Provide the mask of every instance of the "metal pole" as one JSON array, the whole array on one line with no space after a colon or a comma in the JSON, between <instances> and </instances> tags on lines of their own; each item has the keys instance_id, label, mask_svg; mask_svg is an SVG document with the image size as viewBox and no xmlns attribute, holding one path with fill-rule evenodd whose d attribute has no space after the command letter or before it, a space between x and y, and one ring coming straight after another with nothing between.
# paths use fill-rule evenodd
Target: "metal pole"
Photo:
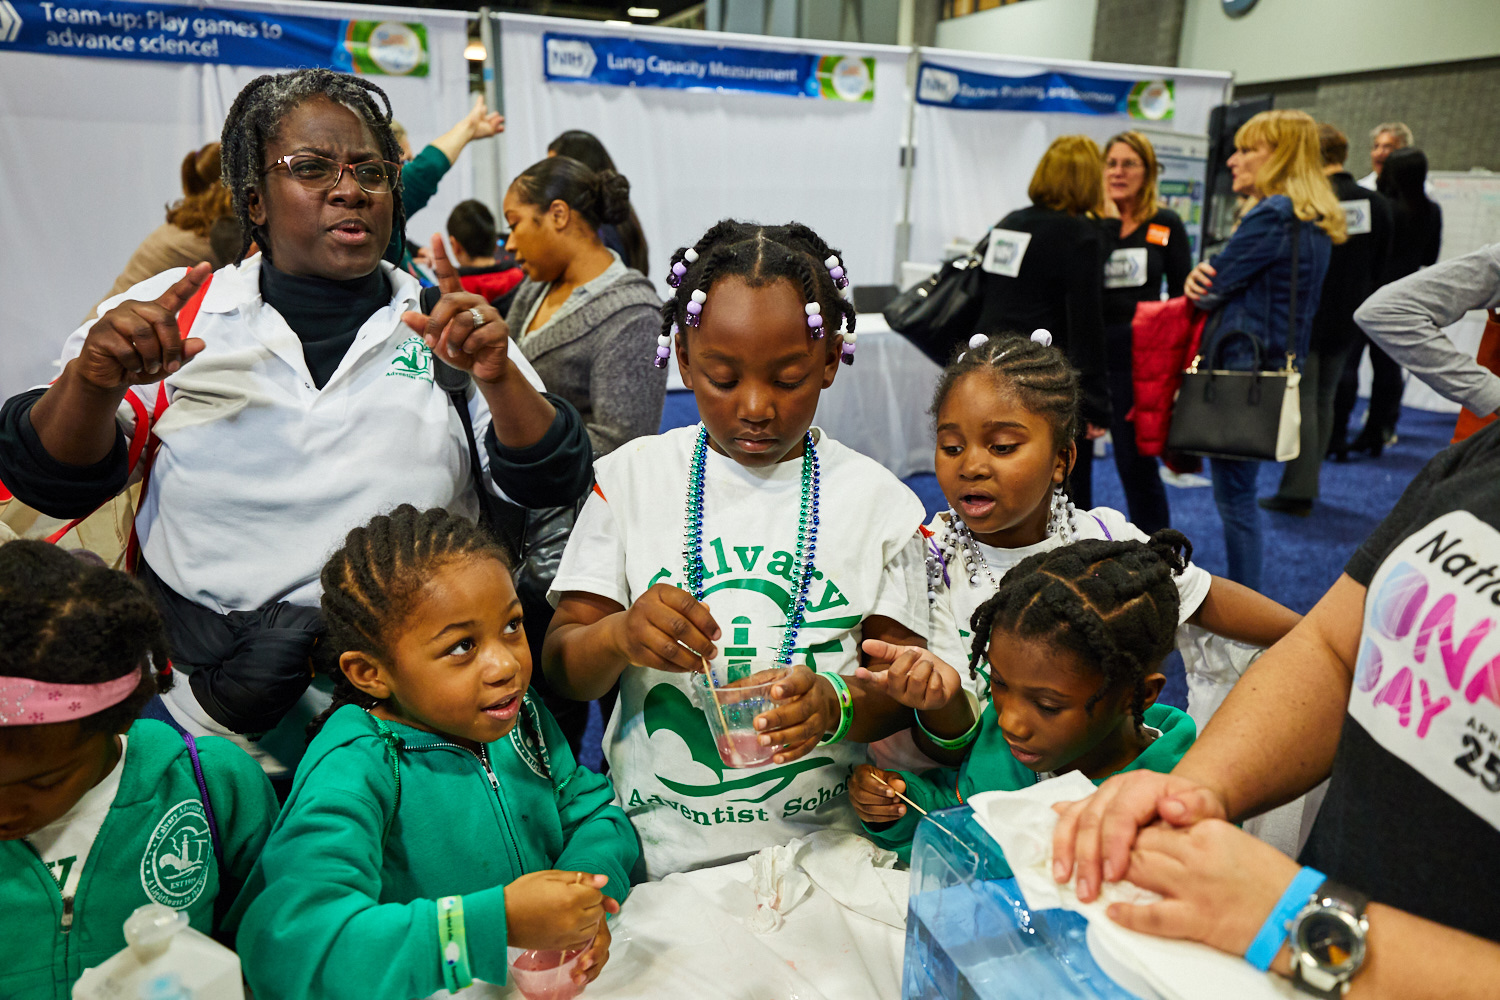
<instances>
[{"instance_id":1,"label":"metal pole","mask_svg":"<svg viewBox=\"0 0 1500 1000\"><path fill-rule=\"evenodd\" d=\"M900 219L896 227L894 271L894 283L900 286L902 278L901 264L909 259L911 243L911 202L916 153L914 126L916 107L917 76L920 64L920 47L913 43L907 66L908 110L905 132L901 149L901 164L903 168L903 199Z\"/></svg>"},{"instance_id":2,"label":"metal pole","mask_svg":"<svg viewBox=\"0 0 1500 1000\"><path fill-rule=\"evenodd\" d=\"M481 6L479 10L481 41L486 51L483 72L483 86L486 103L490 110L505 114L505 107L500 46L501 29L498 20L489 6ZM498 209L504 198L506 177L504 139L503 133L488 143L493 171L494 187L492 204Z\"/></svg>"}]
</instances>

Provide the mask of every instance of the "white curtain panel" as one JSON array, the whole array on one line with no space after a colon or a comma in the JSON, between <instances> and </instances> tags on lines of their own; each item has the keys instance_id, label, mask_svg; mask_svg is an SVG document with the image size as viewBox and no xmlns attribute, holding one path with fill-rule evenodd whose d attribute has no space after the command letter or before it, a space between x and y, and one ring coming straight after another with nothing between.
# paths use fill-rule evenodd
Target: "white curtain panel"
<instances>
[{"instance_id":1,"label":"white curtain panel","mask_svg":"<svg viewBox=\"0 0 1500 1000\"><path fill-rule=\"evenodd\" d=\"M1101 143L1122 130L1139 127L1205 135L1211 108L1225 101L1230 75L1187 71L1177 68L1033 60L937 49L922 49L923 61L959 69L1001 76L1025 77L1051 71L1108 79L1174 79L1175 110L1172 119L1149 122L1123 115L967 110L917 104L914 125L917 153L911 205L912 233L910 260L932 262L941 260L944 247L952 240L976 241L1007 212L1028 205L1027 188L1036 165L1054 138L1068 134L1087 134Z\"/></svg>"},{"instance_id":2,"label":"white curtain panel","mask_svg":"<svg viewBox=\"0 0 1500 1000\"><path fill-rule=\"evenodd\" d=\"M502 68L507 118L505 183L545 155L548 142L567 129L584 129L599 137L632 187L632 201L650 245L651 278L662 281L669 256L677 247L694 243L710 225L729 216L773 225L794 220L810 225L830 244L843 250L854 284L889 284L894 270L895 229L901 206L899 143L906 111L905 78L908 49L668 29L598 29L583 21L504 14L502 20ZM544 76L543 34L548 31L578 35L637 38L648 41L852 55L875 58L874 101L857 103L730 91L714 92L547 81Z\"/></svg>"},{"instance_id":3,"label":"white curtain panel","mask_svg":"<svg viewBox=\"0 0 1500 1000\"><path fill-rule=\"evenodd\" d=\"M165 206L181 197L180 164L187 153L220 136L224 117L242 86L270 69L12 52L0 59L0 297L14 312L0 335L0 399L53 379L62 342L107 291L139 243L164 220ZM445 131L468 110L465 17L464 13L327 3L234 0L203 5L338 19L395 19L426 24L431 62L427 77L370 76L390 96L396 117L406 125L416 149ZM472 148L446 177L428 208L408 222L408 232L420 240L442 228L454 204L472 195Z\"/></svg>"}]
</instances>

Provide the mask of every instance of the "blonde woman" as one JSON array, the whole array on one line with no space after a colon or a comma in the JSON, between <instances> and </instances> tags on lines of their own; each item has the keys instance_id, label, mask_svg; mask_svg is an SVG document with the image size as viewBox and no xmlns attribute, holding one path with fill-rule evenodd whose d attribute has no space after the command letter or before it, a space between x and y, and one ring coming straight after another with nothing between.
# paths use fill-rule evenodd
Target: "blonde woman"
<instances>
[{"instance_id":1,"label":"blonde woman","mask_svg":"<svg viewBox=\"0 0 1500 1000\"><path fill-rule=\"evenodd\" d=\"M1193 268L1185 284L1185 295L1211 314L1201 350L1205 358L1223 345L1216 367L1246 370L1255 365L1255 340L1262 359L1275 366L1290 348L1300 357L1308 353L1312 319L1317 310L1332 245L1346 239L1345 217L1322 167L1317 125L1313 118L1299 110L1275 110L1257 114L1240 128L1235 137L1236 151L1229 159L1234 192L1251 203L1223 252ZM1261 585L1263 537L1256 497L1257 461L1210 459L1214 496L1224 525L1229 578L1259 591ZM1297 314L1293 323L1289 319L1293 239L1298 241Z\"/></svg>"},{"instance_id":2,"label":"blonde woman","mask_svg":"<svg viewBox=\"0 0 1500 1000\"><path fill-rule=\"evenodd\" d=\"M1105 246L1098 223L1089 216L1103 204L1103 158L1094 140L1081 134L1056 138L1038 164L1028 190L1032 205L1007 214L992 231L982 282L983 303L975 332L988 335L1046 329L1080 373L1081 411L1087 430L1080 442L1102 435L1109 425L1111 410L1106 378L1102 302ZM1070 491L1075 504L1082 509L1092 508L1088 478L1075 476Z\"/></svg>"},{"instance_id":3,"label":"blonde woman","mask_svg":"<svg viewBox=\"0 0 1500 1000\"><path fill-rule=\"evenodd\" d=\"M1158 202L1157 179L1160 168L1151 141L1139 131L1125 131L1105 143L1104 190L1106 213L1120 217L1117 233L1110 222L1104 222L1107 257L1104 273L1103 309L1108 384L1113 413L1111 425L1114 461L1124 489L1130 520L1148 534L1171 525L1168 501L1155 458L1141 455L1136 451L1134 425L1127 418L1135 402L1132 375L1132 321L1139 302L1159 300L1164 281L1169 296L1180 296L1193 262L1189 236L1179 215ZM1080 470L1090 457L1080 451Z\"/></svg>"}]
</instances>

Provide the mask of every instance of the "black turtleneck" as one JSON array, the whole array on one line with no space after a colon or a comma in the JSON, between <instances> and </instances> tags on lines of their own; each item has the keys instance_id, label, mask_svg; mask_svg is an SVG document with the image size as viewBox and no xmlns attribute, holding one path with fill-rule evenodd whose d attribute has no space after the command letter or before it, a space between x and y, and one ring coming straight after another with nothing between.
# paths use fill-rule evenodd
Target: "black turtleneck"
<instances>
[{"instance_id":1,"label":"black turtleneck","mask_svg":"<svg viewBox=\"0 0 1500 1000\"><path fill-rule=\"evenodd\" d=\"M347 352L360 328L371 315L390 301L390 285L384 273L379 267L366 276L347 280L337 280L291 275L280 271L262 258L259 282L263 300L279 312L302 343L306 363L316 386L320 389L325 385Z\"/></svg>"}]
</instances>

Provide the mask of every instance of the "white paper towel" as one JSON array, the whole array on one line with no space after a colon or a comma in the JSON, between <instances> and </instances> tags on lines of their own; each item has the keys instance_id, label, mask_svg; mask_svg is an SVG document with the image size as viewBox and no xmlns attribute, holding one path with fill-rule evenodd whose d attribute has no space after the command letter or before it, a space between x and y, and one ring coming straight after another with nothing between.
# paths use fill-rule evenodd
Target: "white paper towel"
<instances>
[{"instance_id":1,"label":"white paper towel","mask_svg":"<svg viewBox=\"0 0 1500 1000\"><path fill-rule=\"evenodd\" d=\"M1079 902L1072 883L1060 885L1051 877L1052 835L1058 818L1051 804L1082 799L1097 791L1093 783L1077 771L1013 792L985 792L969 798L977 821L1000 846L1031 909L1042 910L1060 907L1078 912L1089 920L1088 944L1101 966L1125 986L1149 998L1146 988L1163 1000L1271 1000L1298 995L1277 976L1259 972L1240 959L1198 943L1150 936L1123 928L1109 919L1105 912L1109 904L1155 902L1160 896L1127 882L1105 883L1098 900L1087 904Z\"/></svg>"}]
</instances>

